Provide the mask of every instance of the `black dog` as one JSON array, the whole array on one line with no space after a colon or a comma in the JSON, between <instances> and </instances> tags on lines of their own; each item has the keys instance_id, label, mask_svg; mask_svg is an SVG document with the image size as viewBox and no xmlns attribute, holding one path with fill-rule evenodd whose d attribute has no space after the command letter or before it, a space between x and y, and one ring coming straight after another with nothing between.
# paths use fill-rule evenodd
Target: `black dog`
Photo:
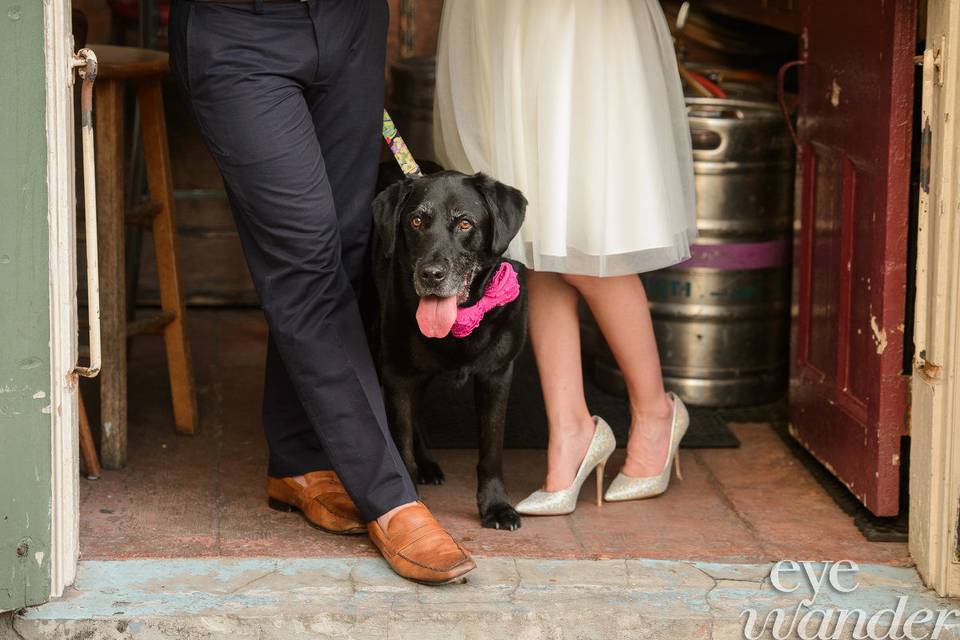
<instances>
[{"instance_id":1,"label":"black dog","mask_svg":"<svg viewBox=\"0 0 960 640\"><path fill-rule=\"evenodd\" d=\"M418 427L418 403L431 378L443 373L454 373L460 386L473 378L478 413L480 450L477 501L483 526L513 530L521 526L519 517L509 502L502 478L502 452L507 402L513 374L513 364L524 343L526 332L526 303L522 266L509 262L520 278L520 295L515 300L488 311L475 329L463 338L448 334L458 310L476 303L504 261L502 255L522 224L526 203L523 194L482 174L470 176L452 170L419 178L406 178L385 189L374 201L373 273L376 299L371 344L378 362L391 427L402 458L415 482L440 484L445 476L430 456Z\"/></svg>"}]
</instances>

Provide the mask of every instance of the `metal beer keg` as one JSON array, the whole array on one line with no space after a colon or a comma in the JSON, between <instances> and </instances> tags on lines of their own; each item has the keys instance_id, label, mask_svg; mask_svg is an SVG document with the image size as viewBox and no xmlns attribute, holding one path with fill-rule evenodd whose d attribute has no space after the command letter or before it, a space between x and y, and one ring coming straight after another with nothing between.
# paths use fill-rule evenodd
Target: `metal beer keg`
<instances>
[{"instance_id":1,"label":"metal beer keg","mask_svg":"<svg viewBox=\"0 0 960 640\"><path fill-rule=\"evenodd\" d=\"M706 98L687 98L693 149L699 237L691 248L691 259L676 266L642 275L650 303L666 386L690 404L719 407L754 405L773 401L785 393L788 374L790 282L790 239L793 203L794 151L778 107L772 103ZM594 322L584 322L584 341L588 364L598 384L609 390L625 393L622 377Z\"/></svg>"}]
</instances>

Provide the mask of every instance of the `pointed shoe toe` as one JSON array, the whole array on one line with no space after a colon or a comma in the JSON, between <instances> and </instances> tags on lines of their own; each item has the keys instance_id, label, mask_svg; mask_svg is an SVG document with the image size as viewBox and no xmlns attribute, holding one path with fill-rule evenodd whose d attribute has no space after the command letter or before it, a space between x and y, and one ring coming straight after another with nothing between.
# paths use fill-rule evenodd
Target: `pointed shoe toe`
<instances>
[{"instance_id":1,"label":"pointed shoe toe","mask_svg":"<svg viewBox=\"0 0 960 640\"><path fill-rule=\"evenodd\" d=\"M514 509L519 513L525 515L565 515L571 513L575 510L577 495L567 491L550 492L539 490L518 503Z\"/></svg>"},{"instance_id":2,"label":"pointed shoe toe","mask_svg":"<svg viewBox=\"0 0 960 640\"><path fill-rule=\"evenodd\" d=\"M604 496L604 501L613 502L645 499L658 496L664 493L669 487L671 467L675 470L678 478L682 479L680 471L680 458L679 445L689 425L689 414L684 404L679 397L672 393L667 394L673 402L674 407L667 458L661 472L657 475L645 477L631 477L620 472L609 486Z\"/></svg>"},{"instance_id":3,"label":"pointed shoe toe","mask_svg":"<svg viewBox=\"0 0 960 640\"><path fill-rule=\"evenodd\" d=\"M572 484L565 489L554 491L538 490L517 504L515 508L518 513L526 515L565 515L575 511L581 488L592 471L596 470L597 493L596 498L598 506L601 502L603 471L606 462L616 447L615 437L608 424L600 417L594 415L595 431L590 443Z\"/></svg>"},{"instance_id":4,"label":"pointed shoe toe","mask_svg":"<svg viewBox=\"0 0 960 640\"><path fill-rule=\"evenodd\" d=\"M665 492L669 481L669 476L662 476L642 477L638 478L627 476L619 472L604 494L604 500L608 502L626 501L654 497Z\"/></svg>"}]
</instances>

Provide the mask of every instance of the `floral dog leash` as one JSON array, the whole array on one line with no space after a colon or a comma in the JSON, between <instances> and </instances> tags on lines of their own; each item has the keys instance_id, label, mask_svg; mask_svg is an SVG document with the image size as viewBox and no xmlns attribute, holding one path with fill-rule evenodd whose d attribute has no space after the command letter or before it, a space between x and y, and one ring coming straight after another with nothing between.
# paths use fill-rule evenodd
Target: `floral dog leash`
<instances>
[{"instance_id":1,"label":"floral dog leash","mask_svg":"<svg viewBox=\"0 0 960 640\"><path fill-rule=\"evenodd\" d=\"M416 177L422 177L422 171L410 152L406 144L400 135L391 117L385 109L383 112L383 119L382 134L387 144L404 174Z\"/></svg>"}]
</instances>

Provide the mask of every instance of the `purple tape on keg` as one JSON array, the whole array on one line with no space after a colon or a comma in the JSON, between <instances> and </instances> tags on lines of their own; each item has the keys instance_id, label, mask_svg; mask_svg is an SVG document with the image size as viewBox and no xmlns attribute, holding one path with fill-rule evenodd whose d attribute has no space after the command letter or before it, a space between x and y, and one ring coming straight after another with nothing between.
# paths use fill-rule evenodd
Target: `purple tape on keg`
<instances>
[{"instance_id":1,"label":"purple tape on keg","mask_svg":"<svg viewBox=\"0 0 960 640\"><path fill-rule=\"evenodd\" d=\"M690 248L691 259L677 266L681 268L702 267L720 269L762 269L786 266L788 253L786 239L782 238L772 241L749 243L703 244L693 243Z\"/></svg>"}]
</instances>

